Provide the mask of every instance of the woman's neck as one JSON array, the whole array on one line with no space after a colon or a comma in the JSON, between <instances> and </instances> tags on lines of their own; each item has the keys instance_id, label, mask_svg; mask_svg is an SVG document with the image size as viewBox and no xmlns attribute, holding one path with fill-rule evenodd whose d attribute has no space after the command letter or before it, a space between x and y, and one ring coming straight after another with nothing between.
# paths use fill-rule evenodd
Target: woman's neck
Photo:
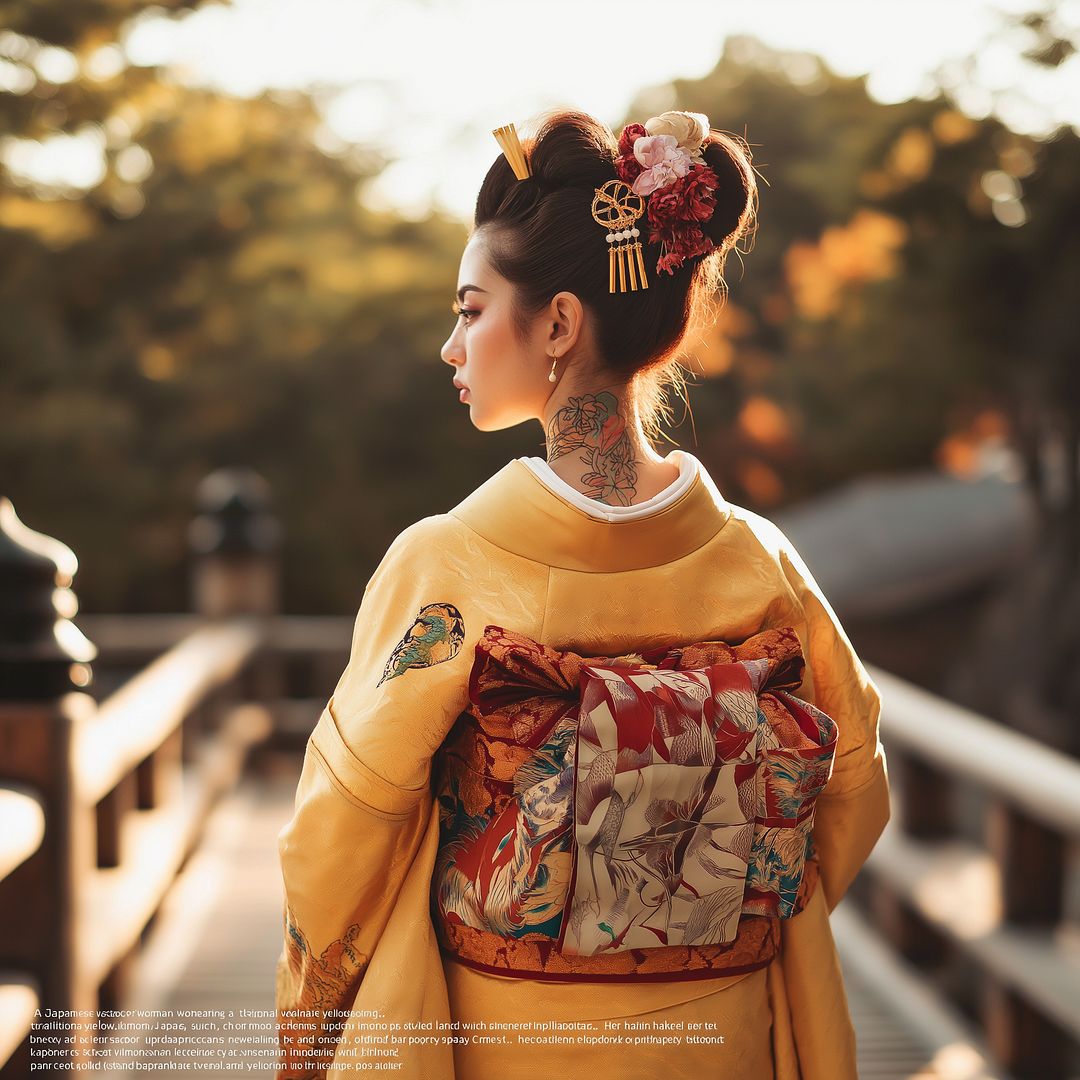
<instances>
[{"instance_id":1,"label":"woman's neck","mask_svg":"<svg viewBox=\"0 0 1080 1080\"><path fill-rule=\"evenodd\" d=\"M610 387L553 398L545 417L547 461L555 473L586 496L611 505L630 505L651 497L674 481L672 466L657 454L644 434L639 417L628 401L625 387Z\"/></svg>"}]
</instances>

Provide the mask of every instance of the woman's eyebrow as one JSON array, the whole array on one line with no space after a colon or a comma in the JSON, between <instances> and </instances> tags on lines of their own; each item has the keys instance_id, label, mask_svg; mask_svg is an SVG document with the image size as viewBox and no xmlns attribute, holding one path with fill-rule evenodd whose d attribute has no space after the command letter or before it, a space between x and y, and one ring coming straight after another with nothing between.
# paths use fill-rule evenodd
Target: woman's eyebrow
<instances>
[{"instance_id":1,"label":"woman's eyebrow","mask_svg":"<svg viewBox=\"0 0 1080 1080\"><path fill-rule=\"evenodd\" d=\"M467 284L460 287L457 291L457 298L459 301L464 299L464 294L468 291L475 291L485 293L488 291L482 289L477 286L469 284Z\"/></svg>"}]
</instances>

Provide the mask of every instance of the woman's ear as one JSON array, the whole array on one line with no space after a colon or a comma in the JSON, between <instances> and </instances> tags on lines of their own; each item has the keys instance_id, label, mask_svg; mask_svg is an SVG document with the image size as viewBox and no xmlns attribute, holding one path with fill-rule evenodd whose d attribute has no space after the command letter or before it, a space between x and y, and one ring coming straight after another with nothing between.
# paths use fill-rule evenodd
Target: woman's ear
<instances>
[{"instance_id":1,"label":"woman's ear","mask_svg":"<svg viewBox=\"0 0 1080 1080\"><path fill-rule=\"evenodd\" d=\"M564 356L583 340L586 332L585 323L585 310L579 298L571 292L560 292L553 297L549 309L549 315L552 326L548 344L551 349Z\"/></svg>"}]
</instances>

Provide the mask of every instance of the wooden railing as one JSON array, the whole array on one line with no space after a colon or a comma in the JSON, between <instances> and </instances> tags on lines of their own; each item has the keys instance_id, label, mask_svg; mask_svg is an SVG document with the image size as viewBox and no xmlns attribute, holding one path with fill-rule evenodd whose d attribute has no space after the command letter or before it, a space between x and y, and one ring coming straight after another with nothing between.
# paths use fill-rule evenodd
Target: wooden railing
<instances>
[{"instance_id":1,"label":"wooden railing","mask_svg":"<svg viewBox=\"0 0 1080 1080\"><path fill-rule=\"evenodd\" d=\"M1077 848L1080 831L1080 763L879 669L870 670L883 695L881 727L895 812L852 892L867 905L880 931L982 1029L988 1047L1014 1076L1034 1080L1063 1080L1080 1075L1080 943Z\"/></svg>"},{"instance_id":2,"label":"wooden railing","mask_svg":"<svg viewBox=\"0 0 1080 1080\"><path fill-rule=\"evenodd\" d=\"M45 810L38 792L32 787L7 784L0 788L0 822L4 823L0 835L0 882L13 876L15 871L42 850L45 833ZM29 1059L28 1048L25 1044L35 1013L41 1002L41 982L27 970L9 969L0 971L0 1066L9 1062L28 1073Z\"/></svg>"},{"instance_id":3,"label":"wooden railing","mask_svg":"<svg viewBox=\"0 0 1080 1080\"><path fill-rule=\"evenodd\" d=\"M237 621L199 629L98 705L87 694L71 693L54 702L0 703L0 735L5 845L0 886L0 948L10 973L3 977L3 1042L13 1059L10 1076L19 1075L29 1055L25 1041L35 1006L88 1011L121 1006L126 975L146 927L159 908L184 861L198 844L203 824L218 798L235 784L250 748L269 735L273 723L267 704L248 700L241 689L261 646L262 634L255 624ZM90 1020L75 1042L85 1048L94 1036Z\"/></svg>"},{"instance_id":4,"label":"wooden railing","mask_svg":"<svg viewBox=\"0 0 1080 1080\"><path fill-rule=\"evenodd\" d=\"M127 623L140 640L137 648L98 648L70 621L78 606L70 587L78 563L71 549L21 523L8 499L0 498L0 1061L4 1078L28 1075L31 1062L30 1031L36 1008L82 1014L59 1049L65 1060L93 1049L97 1010L121 1005L125 981L142 938L199 838L214 803L238 781L250 749L271 736L276 687L267 637L276 601L275 528L265 512L264 483L250 473L228 470L208 477L200 493L202 513L192 525L194 615ZM104 633L116 620L95 620Z\"/></svg>"},{"instance_id":5,"label":"wooden railing","mask_svg":"<svg viewBox=\"0 0 1080 1080\"><path fill-rule=\"evenodd\" d=\"M77 692L49 704L0 705L0 819L4 824L0 846L0 946L7 970L0 972L0 1078L24 1076L29 1059L27 1040L35 1008L86 1010L122 1007L126 981L144 934L184 863L200 841L203 826L216 801L235 785L252 752L270 745L299 751L347 658L352 619L339 617L239 617L206 623L183 616L97 616L79 621L101 646L98 664L107 682L111 671L142 667L99 703ZM88 1023L80 1044L86 1047L95 1034Z\"/></svg>"},{"instance_id":6,"label":"wooden railing","mask_svg":"<svg viewBox=\"0 0 1080 1080\"><path fill-rule=\"evenodd\" d=\"M258 685L252 689L253 696L273 703L275 725L272 739L276 747L302 750L313 724L347 662L354 620L352 616L291 615L260 620L261 646L255 669ZM164 650L171 649L206 623L205 618L192 614L167 614L159 615L102 615L80 617L80 625L102 652L105 682L116 672L134 673L142 669Z\"/></svg>"}]
</instances>

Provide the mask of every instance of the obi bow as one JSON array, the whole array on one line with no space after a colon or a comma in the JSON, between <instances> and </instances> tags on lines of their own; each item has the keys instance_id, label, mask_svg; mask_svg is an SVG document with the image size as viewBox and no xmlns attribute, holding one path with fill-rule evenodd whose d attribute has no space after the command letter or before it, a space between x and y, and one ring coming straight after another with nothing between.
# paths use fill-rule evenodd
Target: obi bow
<instances>
[{"instance_id":1,"label":"obi bow","mask_svg":"<svg viewBox=\"0 0 1080 1080\"><path fill-rule=\"evenodd\" d=\"M801 684L805 661L793 627L765 630L735 646L718 640L597 658L557 649L500 626L488 626L478 644L470 681L470 711L485 749L475 758L494 782L513 785L515 797L501 812L504 830L514 817L516 844L542 827L548 838L560 811L565 817L572 863L559 932L562 953L591 955L674 944L697 945L732 941L742 914L788 917L795 914L805 863L812 855L812 830L815 801L831 775L838 727L825 713L790 693Z\"/></svg>"}]
</instances>

